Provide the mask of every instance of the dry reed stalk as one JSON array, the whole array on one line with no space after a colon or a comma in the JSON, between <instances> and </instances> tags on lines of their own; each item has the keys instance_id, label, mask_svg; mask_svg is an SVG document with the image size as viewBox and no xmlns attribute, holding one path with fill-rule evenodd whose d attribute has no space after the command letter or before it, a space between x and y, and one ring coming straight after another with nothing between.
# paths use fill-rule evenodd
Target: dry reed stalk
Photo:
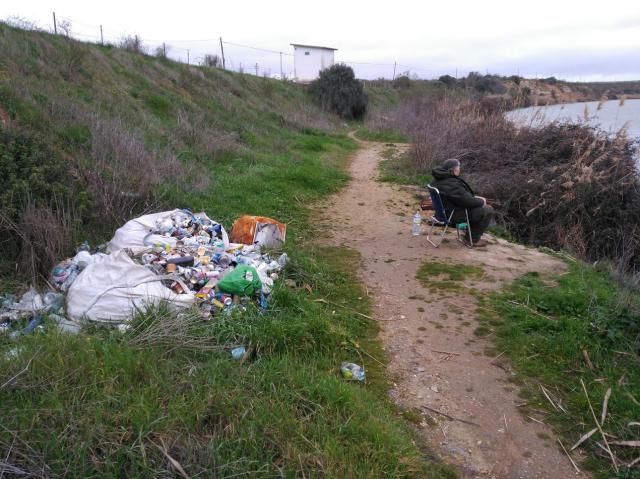
<instances>
[{"instance_id":1,"label":"dry reed stalk","mask_svg":"<svg viewBox=\"0 0 640 479\"><path fill-rule=\"evenodd\" d=\"M614 470L618 473L619 471L615 457L612 452L608 442L606 436L599 423L594 411L584 382L581 377L580 381L588 403L590 411L603 440L606 447L605 451L606 450L610 457L614 466Z\"/></svg>"}]
</instances>

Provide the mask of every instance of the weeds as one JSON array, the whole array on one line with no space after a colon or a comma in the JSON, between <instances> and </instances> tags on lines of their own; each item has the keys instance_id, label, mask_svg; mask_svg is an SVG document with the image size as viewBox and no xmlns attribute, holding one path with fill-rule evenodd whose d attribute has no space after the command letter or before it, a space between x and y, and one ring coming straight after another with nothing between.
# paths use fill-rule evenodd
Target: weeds
<instances>
[{"instance_id":1,"label":"weeds","mask_svg":"<svg viewBox=\"0 0 640 479\"><path fill-rule=\"evenodd\" d=\"M469 280L476 280L480 278L485 274L481 267L470 265L433 262L428 261L422 264L416 273L416 277L424 287L429 288L432 292L439 291L460 291L466 289L462 281Z\"/></svg>"},{"instance_id":2,"label":"weeds","mask_svg":"<svg viewBox=\"0 0 640 479\"><path fill-rule=\"evenodd\" d=\"M611 387L612 393L608 405L608 413L601 427L617 441L638 439L638 433L628 424L640 418L640 404L637 400L640 377L637 366L640 349L640 305L636 296L630 296L613 284L608 273L577 263L568 263L569 273L553 279L558 283L552 287L548 281L534 274L525 275L515 283L509 291L494 296L490 310L482 308L480 316L484 330L495 334L496 347L508 355L523 384L522 397L527 399L527 408L531 408L530 415L540 417L535 410L542 408L546 411L544 420L552 423L568 444L573 444L586 432L595 426L580 381L584 381L591 401L598 410L598 420L606 391ZM639 477L632 468L614 475L609 455L596 444L599 438L584 442L581 447L589 454L583 465L594 471L597 478L612 477L626 478ZM636 455L632 448L611 445L619 465L632 461ZM556 402L561 401L567 412L552 406L544 393Z\"/></svg>"}]
</instances>

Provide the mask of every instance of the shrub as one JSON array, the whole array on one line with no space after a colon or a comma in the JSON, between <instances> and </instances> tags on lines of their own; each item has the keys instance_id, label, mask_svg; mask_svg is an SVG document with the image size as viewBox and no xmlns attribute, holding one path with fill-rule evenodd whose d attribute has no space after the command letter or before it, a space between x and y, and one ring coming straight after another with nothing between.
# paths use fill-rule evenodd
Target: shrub
<instances>
[{"instance_id":1,"label":"shrub","mask_svg":"<svg viewBox=\"0 0 640 479\"><path fill-rule=\"evenodd\" d=\"M368 100L361 83L356 79L352 68L343 64L337 64L320 72L320 77L312 83L309 91L313 99L326 111L331 111L336 113L341 117L347 119L361 119L365 114Z\"/></svg>"},{"instance_id":2,"label":"shrub","mask_svg":"<svg viewBox=\"0 0 640 479\"><path fill-rule=\"evenodd\" d=\"M48 147L45 141L37 136L0 129L0 176L3 180L3 187L0 193L0 241L3 245L3 255L7 258L18 258L18 266L21 272L33 278L39 274L46 275L57 258L64 257L65 248L71 243L73 229L76 222L76 213L86 200L86 195L74 177L66 161Z\"/></svg>"},{"instance_id":3,"label":"shrub","mask_svg":"<svg viewBox=\"0 0 640 479\"><path fill-rule=\"evenodd\" d=\"M456 85L457 81L455 78L447 74L448 75L443 75L439 77L438 81L439 81L443 83L449 87L452 87Z\"/></svg>"},{"instance_id":4,"label":"shrub","mask_svg":"<svg viewBox=\"0 0 640 479\"><path fill-rule=\"evenodd\" d=\"M142 41L141 37L137 35L132 35L134 36L129 35L122 38L119 45L123 49L135 53L145 53L145 48Z\"/></svg>"},{"instance_id":5,"label":"shrub","mask_svg":"<svg viewBox=\"0 0 640 479\"><path fill-rule=\"evenodd\" d=\"M222 62L219 56L215 54L206 54L203 59L203 63L205 66L215 68L221 66Z\"/></svg>"},{"instance_id":6,"label":"shrub","mask_svg":"<svg viewBox=\"0 0 640 479\"><path fill-rule=\"evenodd\" d=\"M166 59L167 57L167 52L170 48L164 44L163 45L157 46L154 51L154 55L158 58Z\"/></svg>"},{"instance_id":7,"label":"shrub","mask_svg":"<svg viewBox=\"0 0 640 479\"><path fill-rule=\"evenodd\" d=\"M397 89L406 89L410 88L411 85L411 81L409 77L405 75L401 75L394 79L392 83L392 86Z\"/></svg>"}]
</instances>

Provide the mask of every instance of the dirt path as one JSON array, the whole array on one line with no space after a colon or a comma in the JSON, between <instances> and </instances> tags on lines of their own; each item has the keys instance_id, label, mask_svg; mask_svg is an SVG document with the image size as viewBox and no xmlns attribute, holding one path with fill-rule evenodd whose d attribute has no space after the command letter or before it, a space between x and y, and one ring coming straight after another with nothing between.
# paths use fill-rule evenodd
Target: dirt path
<instances>
[{"instance_id":1,"label":"dirt path","mask_svg":"<svg viewBox=\"0 0 640 479\"><path fill-rule=\"evenodd\" d=\"M363 142L350 167L353 179L347 188L321 206L334 231L327 242L357 249L363 258L361 275L374 299L374 315L381 323L381 337L390 360L389 372L397 383L390 393L394 401L406 408L428 407L477 424L449 420L435 413L430 414L436 425L423 424L421 435L429 446L457 468L462 478L569 478L577 475L566 456L559 450L552 432L545 426L526 419L518 410L518 404L524 402L510 382L507 370L495 365L501 363L484 354L489 342L474 335L476 298L468 293L429 291L415 278L417 270L425 260L481 266L485 273L482 279L467 285L479 291L493 290L527 271L555 271L564 267L560 262L537 251L492 238L487 248L471 250L452 240L436 249L428 245L424 236L411 237L411 222L417 202L410 189L376 181L378 163L384 144Z\"/></svg>"}]
</instances>

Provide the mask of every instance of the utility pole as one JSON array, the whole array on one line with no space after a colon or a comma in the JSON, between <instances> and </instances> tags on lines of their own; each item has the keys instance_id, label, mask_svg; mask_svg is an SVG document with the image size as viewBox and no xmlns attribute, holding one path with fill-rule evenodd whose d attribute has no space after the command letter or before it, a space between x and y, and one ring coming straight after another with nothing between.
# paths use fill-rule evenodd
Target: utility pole
<instances>
[{"instance_id":1,"label":"utility pole","mask_svg":"<svg viewBox=\"0 0 640 479\"><path fill-rule=\"evenodd\" d=\"M223 69L226 69L226 65L224 51L222 38L220 36L220 46L222 59L222 63Z\"/></svg>"},{"instance_id":2,"label":"utility pole","mask_svg":"<svg viewBox=\"0 0 640 479\"><path fill-rule=\"evenodd\" d=\"M164 41L162 45L163 49L163 55L166 59L166 45Z\"/></svg>"},{"instance_id":3,"label":"utility pole","mask_svg":"<svg viewBox=\"0 0 640 479\"><path fill-rule=\"evenodd\" d=\"M190 53L188 48L187 50L187 63L189 66L190 62L190 58L189 55Z\"/></svg>"},{"instance_id":4,"label":"utility pole","mask_svg":"<svg viewBox=\"0 0 640 479\"><path fill-rule=\"evenodd\" d=\"M255 66L255 73L257 77L258 75L258 63L256 63Z\"/></svg>"},{"instance_id":5,"label":"utility pole","mask_svg":"<svg viewBox=\"0 0 640 479\"><path fill-rule=\"evenodd\" d=\"M58 35L57 34L57 29L56 16L54 11L53 14L53 18L54 30L54 34Z\"/></svg>"},{"instance_id":6,"label":"utility pole","mask_svg":"<svg viewBox=\"0 0 640 479\"><path fill-rule=\"evenodd\" d=\"M284 80L283 69L282 57L283 53L281 51L280 53L280 72L281 80Z\"/></svg>"},{"instance_id":7,"label":"utility pole","mask_svg":"<svg viewBox=\"0 0 640 479\"><path fill-rule=\"evenodd\" d=\"M100 27L101 43L101 45L104 45L103 30L103 28L101 24Z\"/></svg>"},{"instance_id":8,"label":"utility pole","mask_svg":"<svg viewBox=\"0 0 640 479\"><path fill-rule=\"evenodd\" d=\"M396 72L397 62L394 62L394 67L392 80L395 80Z\"/></svg>"}]
</instances>

